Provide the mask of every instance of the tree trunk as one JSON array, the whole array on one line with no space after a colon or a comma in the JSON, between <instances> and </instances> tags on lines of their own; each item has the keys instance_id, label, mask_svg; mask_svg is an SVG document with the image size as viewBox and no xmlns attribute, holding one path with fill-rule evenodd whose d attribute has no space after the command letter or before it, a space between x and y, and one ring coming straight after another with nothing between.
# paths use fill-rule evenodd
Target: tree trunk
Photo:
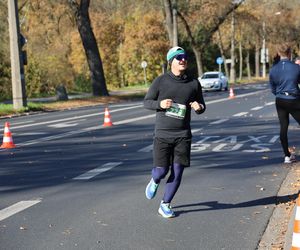
<instances>
[{"instance_id":1,"label":"tree trunk","mask_svg":"<svg viewBox=\"0 0 300 250\"><path fill-rule=\"evenodd\" d=\"M257 79L260 75L260 62L259 58L260 54L260 45L259 47L258 43L256 43L255 48L255 75Z\"/></svg>"},{"instance_id":2,"label":"tree trunk","mask_svg":"<svg viewBox=\"0 0 300 250\"><path fill-rule=\"evenodd\" d=\"M195 55L197 66L198 75L201 76L203 73L202 56L202 50L198 48L195 41L193 35L192 37L192 32L186 20L181 14L179 11L178 14L179 17L182 21L186 29L188 36L190 40L191 46Z\"/></svg>"},{"instance_id":3,"label":"tree trunk","mask_svg":"<svg viewBox=\"0 0 300 250\"><path fill-rule=\"evenodd\" d=\"M235 83L236 79L235 64L235 17L234 12L232 12L231 29L231 58L230 75L230 83Z\"/></svg>"},{"instance_id":4,"label":"tree trunk","mask_svg":"<svg viewBox=\"0 0 300 250\"><path fill-rule=\"evenodd\" d=\"M173 47L178 46L178 32L177 17L177 11L174 7L172 11L173 17Z\"/></svg>"},{"instance_id":5,"label":"tree trunk","mask_svg":"<svg viewBox=\"0 0 300 250\"><path fill-rule=\"evenodd\" d=\"M171 47L173 44L173 24L172 13L172 9L171 0L164 0L165 19L166 23L166 29L168 34L170 45Z\"/></svg>"},{"instance_id":6,"label":"tree trunk","mask_svg":"<svg viewBox=\"0 0 300 250\"><path fill-rule=\"evenodd\" d=\"M251 76L250 61L250 54L249 50L247 50L246 61L247 66L247 70L248 80L250 81L251 80Z\"/></svg>"},{"instance_id":7,"label":"tree trunk","mask_svg":"<svg viewBox=\"0 0 300 250\"><path fill-rule=\"evenodd\" d=\"M88 9L90 4L90 0L81 0L79 5L76 0L68 0L70 6L73 11L75 18L77 26L82 42L85 52L91 76L92 88L94 96L108 96L109 94L106 86L106 82L103 69L102 61L94 34L91 26Z\"/></svg>"},{"instance_id":8,"label":"tree trunk","mask_svg":"<svg viewBox=\"0 0 300 250\"><path fill-rule=\"evenodd\" d=\"M193 51L195 55L197 66L197 68L198 76L202 76L203 72L202 58L202 54L200 50L193 46L192 47Z\"/></svg>"},{"instance_id":9,"label":"tree trunk","mask_svg":"<svg viewBox=\"0 0 300 250\"><path fill-rule=\"evenodd\" d=\"M226 57L225 55L222 41L220 29L218 29L218 45L221 55L222 59L223 57L223 62L224 66L225 74L228 78L229 74L226 62Z\"/></svg>"},{"instance_id":10,"label":"tree trunk","mask_svg":"<svg viewBox=\"0 0 300 250\"><path fill-rule=\"evenodd\" d=\"M239 41L239 78L240 82L242 80L243 70L243 60L242 47L242 43L243 42Z\"/></svg>"}]
</instances>

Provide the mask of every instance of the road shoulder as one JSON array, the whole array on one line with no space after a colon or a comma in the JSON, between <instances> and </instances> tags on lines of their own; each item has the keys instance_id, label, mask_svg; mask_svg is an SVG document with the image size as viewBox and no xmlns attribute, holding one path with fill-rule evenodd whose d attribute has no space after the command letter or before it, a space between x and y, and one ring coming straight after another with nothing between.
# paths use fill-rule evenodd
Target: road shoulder
<instances>
[{"instance_id":1,"label":"road shoulder","mask_svg":"<svg viewBox=\"0 0 300 250\"><path fill-rule=\"evenodd\" d=\"M284 164L283 167L287 167L290 169L284 181L283 182L277 195L278 199L276 206L274 210L264 233L258 246L257 250L277 250L290 249L285 247L291 244L292 236L291 223L293 220L293 209L295 205L299 190L300 184L300 163L294 163L296 164L285 166Z\"/></svg>"}]
</instances>

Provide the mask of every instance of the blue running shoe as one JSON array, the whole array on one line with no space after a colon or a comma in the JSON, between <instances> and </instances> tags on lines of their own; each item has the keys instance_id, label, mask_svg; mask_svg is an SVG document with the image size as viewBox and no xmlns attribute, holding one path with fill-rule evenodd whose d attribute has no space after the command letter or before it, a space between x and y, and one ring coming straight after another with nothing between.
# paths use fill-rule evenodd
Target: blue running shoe
<instances>
[{"instance_id":1,"label":"blue running shoe","mask_svg":"<svg viewBox=\"0 0 300 250\"><path fill-rule=\"evenodd\" d=\"M158 189L159 184L156 184L153 179L152 177L146 188L145 192L147 199L153 199L155 197L157 189Z\"/></svg>"},{"instance_id":2,"label":"blue running shoe","mask_svg":"<svg viewBox=\"0 0 300 250\"><path fill-rule=\"evenodd\" d=\"M158 210L158 213L165 218L170 218L175 217L175 213L173 212L171 207L170 204L171 203L165 203L162 201Z\"/></svg>"}]
</instances>

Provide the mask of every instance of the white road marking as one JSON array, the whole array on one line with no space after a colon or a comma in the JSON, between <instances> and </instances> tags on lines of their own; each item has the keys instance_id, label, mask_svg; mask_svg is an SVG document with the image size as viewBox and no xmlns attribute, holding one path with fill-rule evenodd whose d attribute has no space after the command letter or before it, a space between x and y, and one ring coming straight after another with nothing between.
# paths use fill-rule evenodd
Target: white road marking
<instances>
[{"instance_id":1,"label":"white road marking","mask_svg":"<svg viewBox=\"0 0 300 250\"><path fill-rule=\"evenodd\" d=\"M23 124L30 123L34 122L34 120L28 120L30 121L18 122L13 122L13 125L19 125Z\"/></svg>"},{"instance_id":2,"label":"white road marking","mask_svg":"<svg viewBox=\"0 0 300 250\"><path fill-rule=\"evenodd\" d=\"M105 164L100 167L93 169L85 173L74 178L72 179L75 180L88 180L104 172L108 171L113 168L123 163L124 162L110 162Z\"/></svg>"},{"instance_id":3,"label":"white road marking","mask_svg":"<svg viewBox=\"0 0 300 250\"><path fill-rule=\"evenodd\" d=\"M26 124L21 126L11 126L11 129L15 129L29 127L41 125L45 125L49 124L62 122L76 120L80 119L85 118L102 115L104 114L104 110L103 112L95 113L79 116L77 116L66 118L55 120L46 121L37 123L30 124ZM112 113L120 111L132 109L142 107L144 106L141 104L139 105L137 105L123 108L111 110L108 112ZM217 100L209 101L205 104L211 104L225 101L229 101L233 99L227 98L223 98ZM254 92L236 96L236 98L240 98L257 94L264 91L259 90L259 91ZM140 117L139 120L146 119L152 116L144 116L144 118ZM114 124L123 124L123 122L121 121L119 122L114 122ZM3 131L3 129L0 129L0 131ZM274 103L273 101L272 104Z\"/></svg>"},{"instance_id":4,"label":"white road marking","mask_svg":"<svg viewBox=\"0 0 300 250\"><path fill-rule=\"evenodd\" d=\"M37 200L35 200L21 201L11 206L4 209L0 210L0 221L1 221L9 217L26 209L41 202L41 200L39 199Z\"/></svg>"},{"instance_id":5,"label":"white road marking","mask_svg":"<svg viewBox=\"0 0 300 250\"><path fill-rule=\"evenodd\" d=\"M243 116L249 113L247 112L243 112L235 114L232 116L237 117Z\"/></svg>"},{"instance_id":6,"label":"white road marking","mask_svg":"<svg viewBox=\"0 0 300 250\"><path fill-rule=\"evenodd\" d=\"M210 168L222 166L220 165L222 164L212 163L211 164L201 165L201 168ZM199 162L191 161L191 165L196 166L198 165L199 167Z\"/></svg>"},{"instance_id":7,"label":"white road marking","mask_svg":"<svg viewBox=\"0 0 300 250\"><path fill-rule=\"evenodd\" d=\"M140 152L151 152L153 149L153 144L150 145L145 147L137 151Z\"/></svg>"},{"instance_id":8,"label":"white road marking","mask_svg":"<svg viewBox=\"0 0 300 250\"><path fill-rule=\"evenodd\" d=\"M35 140L28 141L23 143L17 144L17 146L23 146L36 144L45 141L49 141L51 140L63 138L72 135L77 134L84 133L88 131L91 131L105 128L100 125L100 126L89 127L87 128L75 131L71 131L66 133L64 133L57 135L46 137ZM68 121L95 116L98 116L105 113L103 112L99 112L101 113L95 113L81 116L77 116L68 118L49 121L31 124L29 124L21 126L12 127L12 129L22 128L26 127L30 127L38 125L44 125L48 124ZM148 115L136 118L128 119L122 121L114 122L115 125L119 125L141 120L152 118L154 118L156 114L150 114L152 115ZM132 106L120 109L111 110L110 113L126 110L136 108L142 107L144 105L135 105L137 106ZM216 100L210 101L209 101L205 104L210 104L232 100L229 98L225 98ZM236 98L241 98L247 96L254 95L259 93L263 91L255 91L257 92L249 93L237 96ZM0 151L2 151L1 148Z\"/></svg>"},{"instance_id":9,"label":"white road marking","mask_svg":"<svg viewBox=\"0 0 300 250\"><path fill-rule=\"evenodd\" d=\"M194 134L204 129L202 128L198 128L200 129L193 129L192 128L191 133Z\"/></svg>"},{"instance_id":10,"label":"white road marking","mask_svg":"<svg viewBox=\"0 0 300 250\"><path fill-rule=\"evenodd\" d=\"M104 114L104 110L103 112L95 113L79 116L77 116L66 118L55 120L46 121L37 123L23 125L21 126L12 126L9 128L14 129L29 127L40 125L45 125L49 124L62 122L76 120L80 119L85 118L96 116L100 116ZM132 106L124 108L112 110L108 111L111 113L137 108L142 107L142 105L135 105L137 106ZM3 131L3 129L0 130L1 131Z\"/></svg>"},{"instance_id":11,"label":"white road marking","mask_svg":"<svg viewBox=\"0 0 300 250\"><path fill-rule=\"evenodd\" d=\"M50 141L51 140L63 138L71 135L83 133L87 130L80 130L78 131L72 131L65 133L64 133L57 135L45 137L34 140L29 141L22 143L16 144L16 146L22 146L31 145L39 143L46 141ZM99 129L99 126L96 128Z\"/></svg>"},{"instance_id":12,"label":"white road marking","mask_svg":"<svg viewBox=\"0 0 300 250\"><path fill-rule=\"evenodd\" d=\"M48 125L48 127L58 128L73 127L78 125L78 123L58 123L60 124L56 124Z\"/></svg>"},{"instance_id":13,"label":"white road marking","mask_svg":"<svg viewBox=\"0 0 300 250\"><path fill-rule=\"evenodd\" d=\"M269 102L264 105L267 106L274 105L276 103L274 102Z\"/></svg>"},{"instance_id":14,"label":"white road marking","mask_svg":"<svg viewBox=\"0 0 300 250\"><path fill-rule=\"evenodd\" d=\"M208 123L212 125L216 124L220 124L229 120L230 119L222 119L212 122Z\"/></svg>"},{"instance_id":15,"label":"white road marking","mask_svg":"<svg viewBox=\"0 0 300 250\"><path fill-rule=\"evenodd\" d=\"M280 136L278 135L274 136L273 137L269 142L270 143L275 143Z\"/></svg>"},{"instance_id":16,"label":"white road marking","mask_svg":"<svg viewBox=\"0 0 300 250\"><path fill-rule=\"evenodd\" d=\"M48 133L45 132L30 132L26 133L13 133L13 135L24 136L39 135L44 135Z\"/></svg>"},{"instance_id":17,"label":"white road marking","mask_svg":"<svg viewBox=\"0 0 300 250\"><path fill-rule=\"evenodd\" d=\"M270 90L261 90L254 92L240 95L236 95L235 98L235 99L240 98L242 98L248 96L255 95L262 92L266 92ZM223 98L215 100L209 101L205 104L211 104L225 101L229 101L233 100L231 99L227 97L228 98Z\"/></svg>"},{"instance_id":18,"label":"white road marking","mask_svg":"<svg viewBox=\"0 0 300 250\"><path fill-rule=\"evenodd\" d=\"M262 109L264 107L260 106L258 106L251 109L252 110L254 111Z\"/></svg>"},{"instance_id":19,"label":"white road marking","mask_svg":"<svg viewBox=\"0 0 300 250\"><path fill-rule=\"evenodd\" d=\"M156 114L152 114L150 115L139 117L128 119L116 122L113 122L114 125L119 125L128 123L137 121L146 119L151 118L156 116Z\"/></svg>"}]
</instances>

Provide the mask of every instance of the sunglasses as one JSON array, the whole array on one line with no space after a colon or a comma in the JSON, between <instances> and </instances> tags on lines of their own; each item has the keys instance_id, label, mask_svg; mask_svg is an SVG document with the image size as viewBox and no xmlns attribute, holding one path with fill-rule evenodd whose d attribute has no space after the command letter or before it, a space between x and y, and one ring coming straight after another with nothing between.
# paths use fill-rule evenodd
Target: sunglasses
<instances>
[{"instance_id":1,"label":"sunglasses","mask_svg":"<svg viewBox=\"0 0 300 250\"><path fill-rule=\"evenodd\" d=\"M178 54L180 55L176 55L175 58L176 60L180 61L184 59L185 60L187 60L187 55L185 54Z\"/></svg>"}]
</instances>

